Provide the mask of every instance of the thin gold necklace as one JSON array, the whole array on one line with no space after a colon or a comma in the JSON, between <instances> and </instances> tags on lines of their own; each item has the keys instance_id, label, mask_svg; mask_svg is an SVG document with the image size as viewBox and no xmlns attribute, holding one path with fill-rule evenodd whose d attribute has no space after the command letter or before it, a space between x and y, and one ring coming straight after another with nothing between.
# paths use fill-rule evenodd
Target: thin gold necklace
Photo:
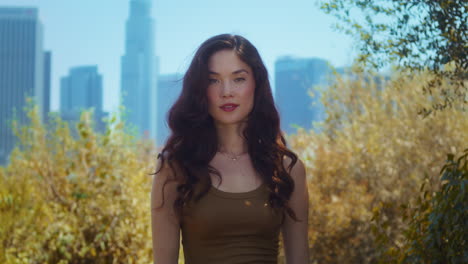
<instances>
[{"instance_id":1,"label":"thin gold necklace","mask_svg":"<svg viewBox=\"0 0 468 264\"><path fill-rule=\"evenodd\" d=\"M231 160L233 161L237 161L240 157L246 154L247 154L247 152L243 153L237 155L221 151L217 151L220 153L226 156Z\"/></svg>"}]
</instances>

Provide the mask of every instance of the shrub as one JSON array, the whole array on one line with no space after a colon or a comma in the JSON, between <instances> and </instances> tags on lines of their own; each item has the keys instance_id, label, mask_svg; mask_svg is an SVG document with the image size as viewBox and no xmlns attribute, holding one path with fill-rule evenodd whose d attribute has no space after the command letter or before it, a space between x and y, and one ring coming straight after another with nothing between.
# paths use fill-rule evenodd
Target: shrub
<instances>
[{"instance_id":1,"label":"shrub","mask_svg":"<svg viewBox=\"0 0 468 264\"><path fill-rule=\"evenodd\" d=\"M417 110L441 98L439 94L425 95L421 92L426 79L432 77L427 74L411 75L398 71L388 80L354 70L350 75L336 76L336 81L325 90L323 101L326 105L327 119L322 125L323 133L319 134L301 129L287 138L290 145L305 163L309 181L310 205L309 229L311 263L374 263L381 257L382 252L377 243L377 238L371 231L372 225L370 220L376 207L381 203L395 205L381 209L379 214L385 221L388 243L384 245L385 250L394 245L402 245L404 241L403 229L406 224L397 205L408 203L415 200L426 174L432 191L438 189L438 173L444 163L446 153L458 153L468 140L468 120L465 109L454 107L423 118ZM450 86L448 81L441 85Z\"/></svg>"},{"instance_id":2,"label":"shrub","mask_svg":"<svg viewBox=\"0 0 468 264\"><path fill-rule=\"evenodd\" d=\"M153 146L147 142L135 140L124 128L124 124L114 116L107 121L107 131L103 134L94 133L91 113L84 112L77 126L77 138L72 137L67 124L58 118L53 118L48 128L40 122L37 107L30 106L28 110L29 124L20 127L14 122L15 132L19 139L18 146L12 151L10 164L0 170L0 263L152 263L152 257L149 210L150 191L152 155Z\"/></svg>"},{"instance_id":3,"label":"shrub","mask_svg":"<svg viewBox=\"0 0 468 264\"><path fill-rule=\"evenodd\" d=\"M413 206L401 205L401 210L407 227L403 229L404 240L401 246L387 246L388 240L385 230L386 224L381 218L378 209L374 215L374 232L380 241L382 248L388 248L381 260L381 264L390 262L397 263L468 263L467 239L468 235L468 193L466 189L468 184L468 148L463 155L455 160L455 155L449 154L445 165L441 171L441 188L435 192L430 191L425 182L421 185L419 197ZM381 205L387 207L392 205Z\"/></svg>"}]
</instances>

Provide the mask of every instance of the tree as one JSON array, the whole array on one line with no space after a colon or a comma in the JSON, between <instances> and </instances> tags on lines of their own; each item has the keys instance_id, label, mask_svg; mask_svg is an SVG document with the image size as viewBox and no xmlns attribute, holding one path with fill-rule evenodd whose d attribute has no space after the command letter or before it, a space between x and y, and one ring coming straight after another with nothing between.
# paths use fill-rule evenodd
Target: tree
<instances>
[{"instance_id":1,"label":"tree","mask_svg":"<svg viewBox=\"0 0 468 264\"><path fill-rule=\"evenodd\" d=\"M452 264L461 263L467 263L468 259L467 235L468 229L468 191L466 187L468 183L468 148L457 160L453 154L449 154L446 163L440 173L442 186L432 193L430 181L424 181L420 189L420 194L414 206L404 204L400 206L406 225L402 233L404 237L401 244L388 246L389 239L387 235L389 226L386 221L381 217L380 212L385 208L390 208L394 205L383 204L374 212L372 229L380 244L380 249L386 249L379 263L448 263Z\"/></svg>"},{"instance_id":2,"label":"tree","mask_svg":"<svg viewBox=\"0 0 468 264\"><path fill-rule=\"evenodd\" d=\"M419 188L427 175L431 193L439 189L441 184L438 176L446 157L445 153L459 153L468 141L468 119L462 109L450 108L424 118L417 113L412 104L416 103L426 107L429 103L428 96L420 92L426 80L433 78L431 73L426 72L411 76L396 71L389 80L377 81L376 77L356 70L349 76L336 76L335 82L326 89L323 100L327 114L327 118L323 125L323 133L318 134L313 131L299 130L297 134L287 136L291 147L305 163L308 179L308 186L310 195L309 230L311 263L376 263L387 250L406 241L403 233L407 224L403 220L399 205L414 202L419 194ZM380 203L392 205L379 211L384 223L385 240L379 249L378 238L371 232L373 224L370 220L374 210ZM442 85L449 90L454 83L442 79Z\"/></svg>"},{"instance_id":3,"label":"tree","mask_svg":"<svg viewBox=\"0 0 468 264\"><path fill-rule=\"evenodd\" d=\"M337 18L339 22L337 28L356 38L360 53L358 59L363 65L375 68L380 68L387 65L397 63L401 66L416 71L428 69L434 73L434 78L430 79L424 88L424 92L430 94L436 90L445 96L441 102L433 102L431 108L421 108L422 113L428 115L434 110L444 109L448 106L458 105L466 109L468 98L466 83L468 76L467 70L468 66L468 6L466 0L326 0L321 2L321 9ZM448 79L455 83L450 91L440 85L442 79Z\"/></svg>"}]
</instances>

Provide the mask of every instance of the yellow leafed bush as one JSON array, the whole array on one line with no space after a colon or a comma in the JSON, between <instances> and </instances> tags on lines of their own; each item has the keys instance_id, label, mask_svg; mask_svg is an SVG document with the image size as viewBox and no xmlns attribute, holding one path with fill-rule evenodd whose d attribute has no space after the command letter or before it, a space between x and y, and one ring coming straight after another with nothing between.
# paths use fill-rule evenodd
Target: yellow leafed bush
<instances>
[{"instance_id":1,"label":"yellow leafed bush","mask_svg":"<svg viewBox=\"0 0 468 264\"><path fill-rule=\"evenodd\" d=\"M152 146L144 141L136 141L113 116L108 123L107 131L103 134L94 132L89 112L84 112L77 126L77 138L72 137L67 124L55 118L47 130L38 119L37 108L30 106L28 113L30 124L16 129L20 144L12 153L10 166L0 169L0 263L152 263L149 209L149 198L152 167Z\"/></svg>"},{"instance_id":2,"label":"yellow leafed bush","mask_svg":"<svg viewBox=\"0 0 468 264\"><path fill-rule=\"evenodd\" d=\"M398 72L389 80L379 80L375 77L354 72L350 75L338 76L323 97L328 117L321 133L299 129L297 134L287 136L290 146L306 164L310 197L309 232L311 263L375 263L382 251L372 232L371 218L376 207L382 203L396 205L379 211L382 231L387 233L388 245L400 245L404 242L401 230L405 224L397 205L408 203L417 196L422 181L426 176L433 182L427 185L438 189L438 175L448 153L461 153L468 143L468 121L466 110L459 108L449 108L424 118L417 110L441 99L440 94L424 95L421 89L429 76L425 74L411 76ZM0 167L0 263L152 263L149 197L155 155L153 146L146 142L136 140L124 128L124 124L111 117L105 134L94 133L90 113L85 112L77 126L76 138L72 136L68 125L56 118L47 128L40 123L36 108L32 107L28 111L31 123L22 127L15 126L20 143L11 155L11 163L6 167Z\"/></svg>"},{"instance_id":3,"label":"yellow leafed bush","mask_svg":"<svg viewBox=\"0 0 468 264\"><path fill-rule=\"evenodd\" d=\"M388 245L398 245L402 243L402 217L397 208L400 204L408 203L417 196L421 183L426 175L434 182L430 185L437 189L439 172L444 164L447 153L460 153L467 147L468 137L468 114L460 107L449 108L426 117L419 114L417 110L443 98L438 94L426 95L421 91L429 74L412 75L397 72L388 81L354 71L350 75L337 76L333 84L327 88L323 100L325 104L328 117L323 126L323 134L299 129L297 133L288 137L291 148L295 150L306 165L309 182L310 204L309 230L311 263L373 263L378 259L381 252L371 231L371 218L374 210L380 203L395 204L394 208L388 207L380 213L386 221L385 228L389 238ZM441 83L445 86L451 86L446 82Z\"/></svg>"}]
</instances>

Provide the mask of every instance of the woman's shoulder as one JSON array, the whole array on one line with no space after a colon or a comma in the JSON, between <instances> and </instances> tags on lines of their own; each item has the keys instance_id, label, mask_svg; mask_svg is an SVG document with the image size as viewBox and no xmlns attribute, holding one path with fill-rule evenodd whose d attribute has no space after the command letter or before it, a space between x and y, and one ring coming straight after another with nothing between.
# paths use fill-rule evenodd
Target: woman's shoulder
<instances>
[{"instance_id":1,"label":"woman's shoulder","mask_svg":"<svg viewBox=\"0 0 468 264\"><path fill-rule=\"evenodd\" d=\"M292 163L293 161L291 157L285 155L283 159L283 164L284 166L290 174L293 179L295 180L299 178L305 177L305 166L301 159L298 156L296 161L293 165ZM292 165L292 167L290 170L290 166Z\"/></svg>"},{"instance_id":2,"label":"woman's shoulder","mask_svg":"<svg viewBox=\"0 0 468 264\"><path fill-rule=\"evenodd\" d=\"M170 201L170 205L176 199L177 189L180 182L180 175L178 174L180 170L176 162L170 161L167 158L167 156L163 157L162 154L158 154L157 162L152 184L152 197L153 205L164 205L166 199Z\"/></svg>"},{"instance_id":3,"label":"woman's shoulder","mask_svg":"<svg viewBox=\"0 0 468 264\"><path fill-rule=\"evenodd\" d=\"M178 181L181 179L181 175L182 171L181 167L177 161L172 159L169 159L169 154L167 153L159 153L157 157L156 165L156 169L155 176L159 176L157 177L162 178L165 180L174 181Z\"/></svg>"},{"instance_id":4,"label":"woman's shoulder","mask_svg":"<svg viewBox=\"0 0 468 264\"><path fill-rule=\"evenodd\" d=\"M181 173L182 173L180 167L177 162L173 160L169 160L169 156L166 154L159 153L157 157L156 165L156 169L154 174L152 186L153 192L160 193L164 192L165 193L175 193L177 188L181 181L180 179L182 178ZM164 190L168 190L167 192Z\"/></svg>"}]
</instances>

